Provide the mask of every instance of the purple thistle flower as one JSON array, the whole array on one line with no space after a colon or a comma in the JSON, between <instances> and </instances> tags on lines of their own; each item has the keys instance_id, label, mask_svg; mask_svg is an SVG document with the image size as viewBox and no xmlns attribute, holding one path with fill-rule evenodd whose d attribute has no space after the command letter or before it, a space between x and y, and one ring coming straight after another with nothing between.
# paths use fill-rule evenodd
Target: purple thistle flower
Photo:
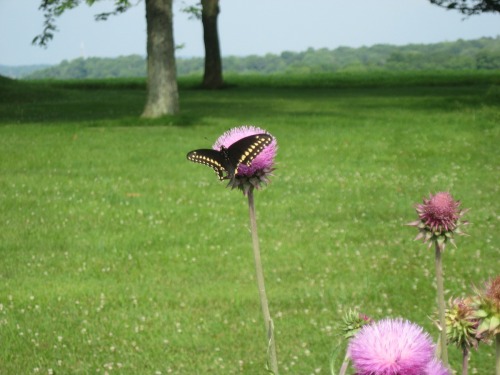
<instances>
[{"instance_id":1,"label":"purple thistle flower","mask_svg":"<svg viewBox=\"0 0 500 375\"><path fill-rule=\"evenodd\" d=\"M364 326L349 343L349 353L358 375L420 375L425 374L426 367L433 357L433 343L429 336L420 326L401 319L385 319L376 323Z\"/></svg>"},{"instance_id":2,"label":"purple thistle flower","mask_svg":"<svg viewBox=\"0 0 500 375\"><path fill-rule=\"evenodd\" d=\"M417 205L417 212L420 218L431 230L440 232L445 231L453 231L456 227L456 223L459 218L459 209L460 201L454 201L451 195L447 192L440 192L433 196L431 194L429 199L424 199L424 203Z\"/></svg>"},{"instance_id":3,"label":"purple thistle flower","mask_svg":"<svg viewBox=\"0 0 500 375\"><path fill-rule=\"evenodd\" d=\"M430 194L429 198L424 198L422 204L416 204L416 211L420 220L407 224L418 228L419 232L415 240L423 239L424 243L429 242L429 247L434 243L438 244L440 250L444 250L445 246L448 241L455 245L453 237L455 233L461 235L465 234L460 231L459 226L468 224L468 222L459 220L468 211L459 209L461 201L455 201L449 192L440 192L434 195Z\"/></svg>"},{"instance_id":4,"label":"purple thistle flower","mask_svg":"<svg viewBox=\"0 0 500 375\"><path fill-rule=\"evenodd\" d=\"M434 357L427 365L424 375L452 375L450 371L442 364L443 363L435 358Z\"/></svg>"},{"instance_id":5,"label":"purple thistle flower","mask_svg":"<svg viewBox=\"0 0 500 375\"><path fill-rule=\"evenodd\" d=\"M269 177L274 169L274 161L277 151L277 143L275 137L272 142L261 151L253 160L250 165L240 164L234 177L229 183L228 186L241 189L246 195L251 188L258 188L269 182ZM231 129L220 136L214 144L213 149L220 151L221 147L228 148L233 144L239 140L246 137L257 134L265 133L269 134L266 130L252 126L243 126Z\"/></svg>"}]
</instances>

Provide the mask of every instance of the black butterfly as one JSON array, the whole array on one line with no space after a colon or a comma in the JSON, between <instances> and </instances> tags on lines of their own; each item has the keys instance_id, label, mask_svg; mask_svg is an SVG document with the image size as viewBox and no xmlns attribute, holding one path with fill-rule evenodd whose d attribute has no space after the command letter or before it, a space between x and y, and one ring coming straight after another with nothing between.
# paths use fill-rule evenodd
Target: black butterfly
<instances>
[{"instance_id":1,"label":"black butterfly","mask_svg":"<svg viewBox=\"0 0 500 375\"><path fill-rule=\"evenodd\" d=\"M258 154L267 146L272 142L273 138L270 134L262 133L245 137L239 140L226 149L223 145L219 151L211 149L200 149L191 151L187 155L187 159L196 163L200 163L212 167L217 174L220 180L227 179L232 179L238 172L238 168L240 164L246 164L248 167Z\"/></svg>"}]
</instances>

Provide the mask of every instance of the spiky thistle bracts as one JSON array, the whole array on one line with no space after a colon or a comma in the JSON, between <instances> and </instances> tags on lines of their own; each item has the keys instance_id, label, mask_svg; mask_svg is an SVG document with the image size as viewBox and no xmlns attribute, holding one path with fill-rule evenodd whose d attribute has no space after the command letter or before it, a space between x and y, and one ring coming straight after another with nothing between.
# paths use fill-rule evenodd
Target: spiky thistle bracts
<instances>
[{"instance_id":1,"label":"spiky thistle bracts","mask_svg":"<svg viewBox=\"0 0 500 375\"><path fill-rule=\"evenodd\" d=\"M439 192L434 195L430 194L429 198L424 198L422 203L415 206L419 219L408 224L418 228L419 232L414 240L423 240L424 243L428 243L430 248L435 243L441 251L445 249L446 244L449 242L455 246L454 235L464 235L465 233L461 231L461 226L469 224L467 221L462 220L462 216L469 210L460 208L461 202L454 200L450 193L446 192Z\"/></svg>"},{"instance_id":2,"label":"spiky thistle bracts","mask_svg":"<svg viewBox=\"0 0 500 375\"><path fill-rule=\"evenodd\" d=\"M475 312L475 316L479 319L480 323L477 329L477 336L485 340L491 339L497 335L500 335L500 275L487 281L482 290L476 289L476 295L473 301Z\"/></svg>"},{"instance_id":3,"label":"spiky thistle bracts","mask_svg":"<svg viewBox=\"0 0 500 375\"><path fill-rule=\"evenodd\" d=\"M477 349L480 339L477 335L477 330L479 323L479 319L476 317L473 299L469 297L463 298L450 299L449 303L449 307L446 311L445 315L446 327L446 334L449 343L456 345L460 349L469 351L472 348Z\"/></svg>"},{"instance_id":4,"label":"spiky thistle bracts","mask_svg":"<svg viewBox=\"0 0 500 375\"><path fill-rule=\"evenodd\" d=\"M362 314L354 310L349 310L344 316L340 325L340 330L342 334L345 339L349 339L356 335L356 334L361 328L367 324L373 323L373 319L364 314Z\"/></svg>"}]
</instances>

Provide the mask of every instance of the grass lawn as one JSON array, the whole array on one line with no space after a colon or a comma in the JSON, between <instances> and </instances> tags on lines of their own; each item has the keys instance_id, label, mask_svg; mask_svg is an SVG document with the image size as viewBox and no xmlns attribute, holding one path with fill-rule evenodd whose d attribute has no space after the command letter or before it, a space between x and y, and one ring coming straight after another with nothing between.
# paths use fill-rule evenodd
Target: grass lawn
<instances>
[{"instance_id":1,"label":"grass lawn","mask_svg":"<svg viewBox=\"0 0 500 375\"><path fill-rule=\"evenodd\" d=\"M416 219L414 204L432 192L449 191L468 209L469 237L461 237L443 253L446 299L471 293L471 284L477 285L500 272L500 74L429 74L291 77L229 77L230 88L220 91L196 90L192 78L181 81L181 115L157 120L139 120L145 97L144 83L135 80L76 82L17 82L0 79L0 374L263 374L266 358L265 335L255 280L246 200L239 192L226 189L209 168L186 161L187 151L210 146L221 133L232 127L248 123L265 128L277 138L279 146L275 176L270 186L256 193L256 207L267 290L276 333L281 374L330 374L330 355L339 342L337 326L345 312L354 307L375 318L403 317L420 324L437 340L434 266L433 252L414 240L416 229L403 225ZM469 373L493 374L495 347L485 345L472 353ZM451 364L459 371L460 350L450 347Z\"/></svg>"}]
</instances>

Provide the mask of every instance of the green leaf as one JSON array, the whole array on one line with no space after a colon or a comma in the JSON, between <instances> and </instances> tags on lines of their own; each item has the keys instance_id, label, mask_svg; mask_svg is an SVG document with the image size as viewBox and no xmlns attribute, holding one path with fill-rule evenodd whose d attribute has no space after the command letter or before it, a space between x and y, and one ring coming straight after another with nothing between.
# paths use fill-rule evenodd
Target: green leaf
<instances>
[{"instance_id":1,"label":"green leaf","mask_svg":"<svg viewBox=\"0 0 500 375\"><path fill-rule=\"evenodd\" d=\"M480 310L475 310L477 311L473 314L477 317L480 318L484 318L488 316L488 313L486 311L479 309Z\"/></svg>"},{"instance_id":2,"label":"green leaf","mask_svg":"<svg viewBox=\"0 0 500 375\"><path fill-rule=\"evenodd\" d=\"M498 327L500 326L500 320L498 316L493 316L490 320L489 330L492 331L493 331Z\"/></svg>"},{"instance_id":3,"label":"green leaf","mask_svg":"<svg viewBox=\"0 0 500 375\"><path fill-rule=\"evenodd\" d=\"M489 325L489 320L483 320L477 329L477 331L479 334L484 332L487 331L488 331Z\"/></svg>"}]
</instances>

